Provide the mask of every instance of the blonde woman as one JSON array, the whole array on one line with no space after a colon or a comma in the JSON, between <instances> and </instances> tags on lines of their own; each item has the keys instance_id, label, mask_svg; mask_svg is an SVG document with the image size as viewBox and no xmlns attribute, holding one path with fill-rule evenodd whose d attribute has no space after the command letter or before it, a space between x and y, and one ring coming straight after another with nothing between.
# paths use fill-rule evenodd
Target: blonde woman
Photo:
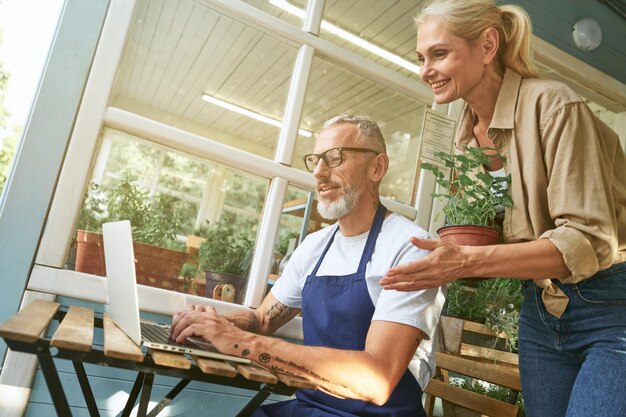
<instances>
[{"instance_id":1,"label":"blonde woman","mask_svg":"<svg viewBox=\"0 0 626 417\"><path fill-rule=\"evenodd\" d=\"M578 95L559 82L538 79L530 55L531 20L521 7L510 5L497 6L493 0L440 0L429 2L416 18L418 30L416 52L421 65L421 77L432 89L436 103L448 103L461 98L466 102L454 144L496 148L505 161L494 158L485 169L495 175L512 175L508 189L515 206L505 211L503 232L506 244L481 247L456 246L437 240L413 239L413 245L433 252L423 258L394 268L381 280L382 288L409 291L438 287L462 277L510 277L522 279L525 299L521 312L519 336L520 370L528 417L626 416L626 234L626 159L616 134L597 118Z\"/></svg>"}]
</instances>

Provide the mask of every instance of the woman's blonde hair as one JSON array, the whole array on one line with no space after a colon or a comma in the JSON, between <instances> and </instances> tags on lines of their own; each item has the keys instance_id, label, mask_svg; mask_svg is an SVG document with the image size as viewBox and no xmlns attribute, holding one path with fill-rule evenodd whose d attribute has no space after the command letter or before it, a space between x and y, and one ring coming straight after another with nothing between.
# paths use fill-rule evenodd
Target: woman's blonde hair
<instances>
[{"instance_id":1,"label":"woman's blonde hair","mask_svg":"<svg viewBox=\"0 0 626 417\"><path fill-rule=\"evenodd\" d=\"M510 68L525 78L537 77L538 73L530 55L530 43L532 31L530 18L524 9L515 5L505 5L499 6L492 0L430 0L415 18L417 28L428 19L434 18L443 23L453 34L471 42L476 41L486 29L493 27L498 31L500 42L498 57L501 66Z\"/></svg>"}]
</instances>

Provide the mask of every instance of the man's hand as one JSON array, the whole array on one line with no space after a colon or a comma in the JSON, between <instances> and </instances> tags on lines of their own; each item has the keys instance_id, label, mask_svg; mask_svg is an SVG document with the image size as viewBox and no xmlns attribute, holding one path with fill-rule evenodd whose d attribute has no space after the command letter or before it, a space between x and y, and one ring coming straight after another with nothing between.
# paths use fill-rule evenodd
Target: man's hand
<instances>
[{"instance_id":1,"label":"man's hand","mask_svg":"<svg viewBox=\"0 0 626 417\"><path fill-rule=\"evenodd\" d=\"M171 329L171 338L178 343L183 343L187 337L194 336L199 337L213 344L220 352L239 355L241 353L238 348L246 333L238 328L231 322L219 314L213 307L198 305L190 305L184 310L174 314Z\"/></svg>"},{"instance_id":2,"label":"man's hand","mask_svg":"<svg viewBox=\"0 0 626 417\"><path fill-rule=\"evenodd\" d=\"M412 237L411 242L416 248L433 251L431 253L417 260L393 267L388 271L386 276L381 279L380 283L384 290L413 291L434 288L442 286L459 278L468 277L467 266L468 260L461 247L438 239L424 239Z\"/></svg>"}]
</instances>

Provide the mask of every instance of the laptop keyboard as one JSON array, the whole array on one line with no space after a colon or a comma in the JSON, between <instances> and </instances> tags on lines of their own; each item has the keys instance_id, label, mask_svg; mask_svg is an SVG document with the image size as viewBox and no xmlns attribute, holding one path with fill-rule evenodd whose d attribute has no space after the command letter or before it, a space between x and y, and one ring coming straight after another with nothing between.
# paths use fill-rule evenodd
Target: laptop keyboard
<instances>
[{"instance_id":1,"label":"laptop keyboard","mask_svg":"<svg viewBox=\"0 0 626 417\"><path fill-rule=\"evenodd\" d=\"M176 345L177 343L172 341L169 336L170 336L170 331L169 327L168 327L154 323L140 322L142 337L147 340L158 343L167 344L172 344Z\"/></svg>"}]
</instances>

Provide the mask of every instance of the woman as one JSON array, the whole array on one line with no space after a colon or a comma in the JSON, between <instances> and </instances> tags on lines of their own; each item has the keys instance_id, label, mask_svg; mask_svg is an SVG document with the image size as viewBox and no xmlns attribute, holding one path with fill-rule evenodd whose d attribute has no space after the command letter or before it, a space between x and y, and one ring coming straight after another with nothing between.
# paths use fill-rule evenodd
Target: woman
<instances>
[{"instance_id":1,"label":"woman","mask_svg":"<svg viewBox=\"0 0 626 417\"><path fill-rule=\"evenodd\" d=\"M525 298L521 313L519 335L520 369L527 416L626 416L626 234L626 159L616 134L595 117L580 97L563 84L554 81L540 80L530 58L530 21L523 9L510 5L498 6L491 0L442 0L429 2L416 19L418 30L416 53L421 64L421 78L432 87L436 103L448 103L460 98L466 102L455 141L458 150L464 145L496 148L505 161L494 158L485 169L511 175L509 191L515 205L505 212L503 232L507 244L482 247L457 246L437 240L412 239L415 246L433 251L423 259L393 268L381 282L385 289L411 291L439 286L463 277L510 277L522 279Z\"/></svg>"}]
</instances>

